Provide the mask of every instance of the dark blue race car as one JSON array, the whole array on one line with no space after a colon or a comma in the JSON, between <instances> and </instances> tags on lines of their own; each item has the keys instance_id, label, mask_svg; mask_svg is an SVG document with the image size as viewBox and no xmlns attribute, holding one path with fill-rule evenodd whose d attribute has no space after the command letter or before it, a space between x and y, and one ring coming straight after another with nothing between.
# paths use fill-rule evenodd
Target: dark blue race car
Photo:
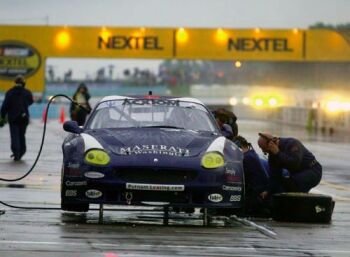
<instances>
[{"instance_id":1,"label":"dark blue race car","mask_svg":"<svg viewBox=\"0 0 350 257\"><path fill-rule=\"evenodd\" d=\"M63 142L63 160L61 194L61 204L63 210L74 211L88 211L91 204L138 205L165 206L183 208L228 208L233 211L243 208L244 184L244 177L242 165L243 154L234 143L222 136L213 116L203 103L194 98L181 98L151 96L111 96L103 98L95 107L83 128L79 127L75 121L69 121L64 124L64 129L71 133Z\"/></svg>"}]
</instances>

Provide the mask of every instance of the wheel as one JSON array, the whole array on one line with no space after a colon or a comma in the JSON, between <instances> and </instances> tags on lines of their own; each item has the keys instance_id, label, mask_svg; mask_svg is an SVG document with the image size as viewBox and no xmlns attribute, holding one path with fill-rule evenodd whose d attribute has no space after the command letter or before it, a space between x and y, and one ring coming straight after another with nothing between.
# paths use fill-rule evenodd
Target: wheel
<instances>
[{"instance_id":1,"label":"wheel","mask_svg":"<svg viewBox=\"0 0 350 257\"><path fill-rule=\"evenodd\" d=\"M64 203L62 200L61 205L61 209L65 211L80 212L88 212L89 210L89 204L81 203L76 203L72 204Z\"/></svg>"},{"instance_id":2,"label":"wheel","mask_svg":"<svg viewBox=\"0 0 350 257\"><path fill-rule=\"evenodd\" d=\"M280 221L303 222L326 223L330 223L335 203L330 196L318 194L304 193L283 193L279 194L273 195L272 200L272 216L274 220Z\"/></svg>"}]
</instances>

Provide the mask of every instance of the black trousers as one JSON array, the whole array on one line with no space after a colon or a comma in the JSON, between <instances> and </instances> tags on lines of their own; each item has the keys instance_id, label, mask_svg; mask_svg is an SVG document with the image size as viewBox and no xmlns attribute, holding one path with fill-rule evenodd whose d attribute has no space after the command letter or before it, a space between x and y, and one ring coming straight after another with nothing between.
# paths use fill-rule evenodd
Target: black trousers
<instances>
[{"instance_id":1,"label":"black trousers","mask_svg":"<svg viewBox=\"0 0 350 257\"><path fill-rule=\"evenodd\" d=\"M291 178L297 187L301 192L307 192L312 188L318 185L321 180L322 176L322 167L320 164L316 163L313 167L306 169L303 170L297 173L291 175Z\"/></svg>"},{"instance_id":2,"label":"black trousers","mask_svg":"<svg viewBox=\"0 0 350 257\"><path fill-rule=\"evenodd\" d=\"M275 174L272 174L270 183L271 185L271 193L292 192L309 192L311 188L317 186L321 180L322 176L322 166L317 162L315 165L309 168L304 169L296 173L290 174L290 177L284 177L282 174L282 169L274 171Z\"/></svg>"},{"instance_id":3,"label":"black trousers","mask_svg":"<svg viewBox=\"0 0 350 257\"><path fill-rule=\"evenodd\" d=\"M25 134L28 124L29 123L27 118L21 118L9 123L11 140L11 149L15 159L19 159L25 154L26 150L26 145Z\"/></svg>"},{"instance_id":4,"label":"black trousers","mask_svg":"<svg viewBox=\"0 0 350 257\"><path fill-rule=\"evenodd\" d=\"M86 118L87 116L87 112L84 110L80 108L78 110L73 113L72 111L71 114L71 119L75 121L77 121L77 122L79 126L83 126L85 123Z\"/></svg>"}]
</instances>

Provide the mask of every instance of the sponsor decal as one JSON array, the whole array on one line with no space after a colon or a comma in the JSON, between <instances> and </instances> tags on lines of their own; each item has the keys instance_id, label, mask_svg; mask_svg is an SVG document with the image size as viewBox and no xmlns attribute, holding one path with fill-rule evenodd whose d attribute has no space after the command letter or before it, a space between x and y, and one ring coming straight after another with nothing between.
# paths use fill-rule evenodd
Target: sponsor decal
<instances>
[{"instance_id":1,"label":"sponsor decal","mask_svg":"<svg viewBox=\"0 0 350 257\"><path fill-rule=\"evenodd\" d=\"M316 205L315 208L316 213L324 212L327 210L325 208L318 205Z\"/></svg>"},{"instance_id":2,"label":"sponsor decal","mask_svg":"<svg viewBox=\"0 0 350 257\"><path fill-rule=\"evenodd\" d=\"M226 167L226 172L229 173L234 176L236 175L236 173L235 169L234 169L231 167Z\"/></svg>"},{"instance_id":3,"label":"sponsor decal","mask_svg":"<svg viewBox=\"0 0 350 257\"><path fill-rule=\"evenodd\" d=\"M126 189L135 190L155 191L184 191L185 188L184 185L176 185L158 184L150 184L132 183L126 183Z\"/></svg>"},{"instance_id":4,"label":"sponsor decal","mask_svg":"<svg viewBox=\"0 0 350 257\"><path fill-rule=\"evenodd\" d=\"M85 186L87 185L87 181L66 181L66 186Z\"/></svg>"},{"instance_id":5,"label":"sponsor decal","mask_svg":"<svg viewBox=\"0 0 350 257\"><path fill-rule=\"evenodd\" d=\"M91 171L87 171L89 172L85 172L84 175L85 177L95 179L99 178L103 178L105 175L103 173Z\"/></svg>"},{"instance_id":6,"label":"sponsor decal","mask_svg":"<svg viewBox=\"0 0 350 257\"><path fill-rule=\"evenodd\" d=\"M160 45L159 38L155 36L130 36L118 35L115 35L105 38L101 36L98 37L98 49L104 49L125 50L164 50L163 46Z\"/></svg>"},{"instance_id":7,"label":"sponsor decal","mask_svg":"<svg viewBox=\"0 0 350 257\"><path fill-rule=\"evenodd\" d=\"M68 197L76 197L77 195L77 190L66 190L65 192L65 196Z\"/></svg>"},{"instance_id":8,"label":"sponsor decal","mask_svg":"<svg viewBox=\"0 0 350 257\"><path fill-rule=\"evenodd\" d=\"M264 37L260 38L229 38L228 41L227 47L228 51L247 52L293 52L293 49L290 48L288 44L288 38L269 38Z\"/></svg>"},{"instance_id":9,"label":"sponsor decal","mask_svg":"<svg viewBox=\"0 0 350 257\"><path fill-rule=\"evenodd\" d=\"M150 202L146 201L148 202L143 201L145 202L141 202L146 205L149 205L156 206L154 205L158 206L162 206L170 204L169 202Z\"/></svg>"},{"instance_id":10,"label":"sponsor decal","mask_svg":"<svg viewBox=\"0 0 350 257\"><path fill-rule=\"evenodd\" d=\"M157 99L125 99L123 103L123 105L147 105L164 106L179 106L180 104L179 100L158 99Z\"/></svg>"},{"instance_id":11,"label":"sponsor decal","mask_svg":"<svg viewBox=\"0 0 350 257\"><path fill-rule=\"evenodd\" d=\"M73 163L69 162L67 166L69 168L76 169L80 168L80 164L78 163Z\"/></svg>"},{"instance_id":12,"label":"sponsor decal","mask_svg":"<svg viewBox=\"0 0 350 257\"><path fill-rule=\"evenodd\" d=\"M230 202L237 202L241 201L241 195L231 195L230 198Z\"/></svg>"},{"instance_id":13,"label":"sponsor decal","mask_svg":"<svg viewBox=\"0 0 350 257\"><path fill-rule=\"evenodd\" d=\"M215 194L210 194L208 197L208 199L212 202L221 202L223 200L223 196L221 194L213 193Z\"/></svg>"},{"instance_id":14,"label":"sponsor decal","mask_svg":"<svg viewBox=\"0 0 350 257\"><path fill-rule=\"evenodd\" d=\"M242 187L238 186L233 186L223 185L222 188L222 190L227 191L236 191L240 192L242 191Z\"/></svg>"},{"instance_id":15,"label":"sponsor decal","mask_svg":"<svg viewBox=\"0 0 350 257\"><path fill-rule=\"evenodd\" d=\"M88 198L92 198L94 199L98 198L102 196L102 192L98 190L94 189L90 189L88 190L87 190L85 194Z\"/></svg>"},{"instance_id":16,"label":"sponsor decal","mask_svg":"<svg viewBox=\"0 0 350 257\"><path fill-rule=\"evenodd\" d=\"M70 168L66 167L65 169L64 167L64 175L68 177L82 177L82 173L81 173L80 169L74 168Z\"/></svg>"},{"instance_id":17,"label":"sponsor decal","mask_svg":"<svg viewBox=\"0 0 350 257\"><path fill-rule=\"evenodd\" d=\"M4 41L0 43L0 76L6 79L13 79L17 75L21 75L26 77L30 76L36 72L39 68L41 63L41 59L39 54L37 50L31 46L25 43L17 41Z\"/></svg>"},{"instance_id":18,"label":"sponsor decal","mask_svg":"<svg viewBox=\"0 0 350 257\"><path fill-rule=\"evenodd\" d=\"M172 146L162 145L134 145L136 146L120 147L118 152L123 155L136 154L157 154L173 156L189 156L189 149Z\"/></svg>"}]
</instances>

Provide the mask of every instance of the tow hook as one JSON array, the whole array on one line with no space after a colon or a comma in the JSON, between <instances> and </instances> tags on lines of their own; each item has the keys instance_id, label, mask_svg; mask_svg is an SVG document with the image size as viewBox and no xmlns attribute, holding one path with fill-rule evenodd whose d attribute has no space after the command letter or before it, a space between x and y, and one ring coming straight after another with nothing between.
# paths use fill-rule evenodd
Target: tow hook
<instances>
[{"instance_id":1,"label":"tow hook","mask_svg":"<svg viewBox=\"0 0 350 257\"><path fill-rule=\"evenodd\" d=\"M132 192L126 192L125 197L126 200L128 205L132 204L131 203L131 199L132 201L133 196Z\"/></svg>"}]
</instances>

